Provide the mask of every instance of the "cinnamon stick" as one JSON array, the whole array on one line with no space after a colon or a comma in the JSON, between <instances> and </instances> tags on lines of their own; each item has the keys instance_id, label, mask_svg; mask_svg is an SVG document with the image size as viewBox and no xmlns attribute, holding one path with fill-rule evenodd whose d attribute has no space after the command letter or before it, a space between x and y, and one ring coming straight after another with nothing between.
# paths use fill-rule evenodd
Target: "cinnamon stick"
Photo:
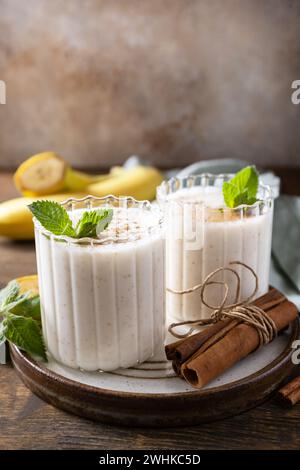
<instances>
[{"instance_id":1,"label":"cinnamon stick","mask_svg":"<svg viewBox=\"0 0 300 470\"><path fill-rule=\"evenodd\" d=\"M174 360L172 362L172 366L174 371L177 376L182 377L181 370L181 365L178 361Z\"/></svg>"},{"instance_id":2,"label":"cinnamon stick","mask_svg":"<svg viewBox=\"0 0 300 470\"><path fill-rule=\"evenodd\" d=\"M210 338L224 328L232 320L225 320L216 323L193 335L184 339L169 344L165 346L165 350L167 359L172 360L176 360L180 363L182 363L196 351Z\"/></svg>"},{"instance_id":3,"label":"cinnamon stick","mask_svg":"<svg viewBox=\"0 0 300 470\"><path fill-rule=\"evenodd\" d=\"M203 352L197 353L190 359L189 359L182 365L181 372L186 380L192 385L197 388L201 388L216 377L255 350L259 345L259 336L257 330L253 327L245 323L241 323L231 330L221 339ZM297 317L298 311L296 306L291 302L287 300L282 300L282 294L273 291L274 299L271 299L276 306L269 309L268 314L275 324L278 331L282 330L292 321ZM263 300L259 298L259 303Z\"/></svg>"},{"instance_id":4,"label":"cinnamon stick","mask_svg":"<svg viewBox=\"0 0 300 470\"><path fill-rule=\"evenodd\" d=\"M267 293L258 298L252 302L253 304L254 305L261 308L266 312L271 309L278 305L287 300L284 294L282 294L279 290L272 287L271 287Z\"/></svg>"},{"instance_id":5,"label":"cinnamon stick","mask_svg":"<svg viewBox=\"0 0 300 470\"><path fill-rule=\"evenodd\" d=\"M177 348L184 342L190 338L184 338L172 343L167 344L165 347L165 353L168 360L172 360L175 359L176 353ZM202 333L201 331L200 333ZM194 334L193 336L195 336Z\"/></svg>"},{"instance_id":6,"label":"cinnamon stick","mask_svg":"<svg viewBox=\"0 0 300 470\"><path fill-rule=\"evenodd\" d=\"M177 375L182 376L181 366L185 361L190 359L204 351L218 341L223 337L233 328L239 323L239 321L227 319L228 320L221 321L214 324L206 330L206 331L201 331L202 335L199 339L200 334L194 335L190 338L190 344L188 341L184 348L182 348L179 346L175 352L174 358L172 363L173 369ZM196 339L196 342L191 340ZM194 338L196 335L198 338ZM206 335L203 334L206 332Z\"/></svg>"},{"instance_id":7,"label":"cinnamon stick","mask_svg":"<svg viewBox=\"0 0 300 470\"><path fill-rule=\"evenodd\" d=\"M281 402L287 406L292 406L299 402L300 400L300 375L279 390L278 394L278 398L279 398Z\"/></svg>"},{"instance_id":8,"label":"cinnamon stick","mask_svg":"<svg viewBox=\"0 0 300 470\"><path fill-rule=\"evenodd\" d=\"M190 360L195 357L207 350L207 349L215 344L221 339L231 330L237 326L240 322L239 320L233 319L235 320L226 321L226 323L215 335L213 335L204 342L200 346L194 353L194 354L189 357L188 360ZM225 323L225 320L224 322L222 321L222 323ZM218 324L221 323L221 322L216 323Z\"/></svg>"},{"instance_id":9,"label":"cinnamon stick","mask_svg":"<svg viewBox=\"0 0 300 470\"><path fill-rule=\"evenodd\" d=\"M239 322L236 320L227 319L216 323L191 336L169 344L165 346L166 358L173 361L176 361L176 365L174 369L178 370L179 365L183 363L204 345L206 343L209 347L220 339L232 328L236 326ZM271 288L267 293L254 301L253 304L261 308L265 311L267 311L277 305L286 300L285 296L278 291L277 289Z\"/></svg>"}]
</instances>

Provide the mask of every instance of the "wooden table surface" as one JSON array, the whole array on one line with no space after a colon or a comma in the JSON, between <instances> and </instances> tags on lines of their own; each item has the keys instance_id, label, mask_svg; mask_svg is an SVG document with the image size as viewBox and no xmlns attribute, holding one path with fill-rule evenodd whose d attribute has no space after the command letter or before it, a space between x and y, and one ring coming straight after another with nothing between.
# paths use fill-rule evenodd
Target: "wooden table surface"
<instances>
[{"instance_id":1,"label":"wooden table surface","mask_svg":"<svg viewBox=\"0 0 300 470\"><path fill-rule=\"evenodd\" d=\"M300 403L291 409L282 409L272 398L257 408L235 417L214 423L186 428L164 429L122 428L96 423L70 415L45 403L31 393L21 382L11 365L0 366L0 426L1 432L0 449L96 449L100 450L111 449L300 449ZM3 287L11 278L36 272L34 246L33 242L15 243L0 238L0 287ZM300 195L300 170L291 170L277 169L284 182L283 186L284 192ZM0 201L16 195L11 179L11 175L3 172L0 175Z\"/></svg>"}]
</instances>

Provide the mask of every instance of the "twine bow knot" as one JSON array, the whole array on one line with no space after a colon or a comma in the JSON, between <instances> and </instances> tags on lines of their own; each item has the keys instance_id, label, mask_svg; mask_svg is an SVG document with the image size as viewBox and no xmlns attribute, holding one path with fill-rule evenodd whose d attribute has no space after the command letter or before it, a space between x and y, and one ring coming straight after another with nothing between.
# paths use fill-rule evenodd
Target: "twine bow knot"
<instances>
[{"instance_id":1,"label":"twine bow knot","mask_svg":"<svg viewBox=\"0 0 300 470\"><path fill-rule=\"evenodd\" d=\"M194 286L188 289L182 290L166 289L171 293L180 295L192 293L199 290L201 302L212 311L210 318L206 319L200 319L192 321L185 321L171 324L168 329L171 334L178 338L186 338L192 334L197 326L206 326L227 318L236 319L252 326L256 329L259 336L259 345L261 346L273 340L277 335L277 329L274 322L263 309L250 303L257 293L259 284L258 276L252 268L243 262L237 261L229 263L230 266L235 265L240 265L251 272L255 280L255 284L254 289L250 296L244 301L240 301L241 279L237 270L231 267L221 267L213 271L204 279L203 283ZM226 305L229 293L229 285L225 282L211 280L217 273L226 271L230 272L236 277L237 283L234 303ZM209 285L221 285L225 288L224 296L219 306L209 305L204 296L205 290ZM175 328L184 325L192 325L188 332L184 334L180 334L175 331Z\"/></svg>"}]
</instances>

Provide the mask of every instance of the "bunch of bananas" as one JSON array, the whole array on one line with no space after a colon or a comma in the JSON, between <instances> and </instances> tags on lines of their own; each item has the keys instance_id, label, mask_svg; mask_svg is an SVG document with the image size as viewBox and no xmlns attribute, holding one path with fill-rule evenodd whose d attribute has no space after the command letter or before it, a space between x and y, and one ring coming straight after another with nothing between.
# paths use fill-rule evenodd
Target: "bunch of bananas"
<instances>
[{"instance_id":1,"label":"bunch of bananas","mask_svg":"<svg viewBox=\"0 0 300 470\"><path fill-rule=\"evenodd\" d=\"M151 200L155 198L156 188L163 179L162 175L159 171L152 167L137 166L127 170L122 167L113 167L108 174L92 175L74 170L68 163L54 152L44 152L29 158L20 165L14 175L14 182L16 187L21 193L23 197L17 198L0 203L0 235L16 240L33 239L34 235L32 216L27 207L33 201L39 199L46 199L61 202L71 197L79 198L89 194L100 197L112 194L116 196L131 196L139 200Z\"/></svg>"}]
</instances>

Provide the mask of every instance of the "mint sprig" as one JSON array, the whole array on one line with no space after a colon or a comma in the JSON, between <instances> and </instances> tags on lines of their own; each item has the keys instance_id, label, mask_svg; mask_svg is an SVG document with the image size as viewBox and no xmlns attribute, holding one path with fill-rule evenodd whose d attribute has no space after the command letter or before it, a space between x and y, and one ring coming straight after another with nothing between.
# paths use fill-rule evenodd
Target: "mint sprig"
<instances>
[{"instance_id":1,"label":"mint sprig","mask_svg":"<svg viewBox=\"0 0 300 470\"><path fill-rule=\"evenodd\" d=\"M243 204L250 205L254 204L257 200L257 194L259 182L259 175L257 171L255 166L248 166L243 169L236 174L230 181L223 183L223 192L224 200L227 206L231 208L237 207Z\"/></svg>"},{"instance_id":2,"label":"mint sprig","mask_svg":"<svg viewBox=\"0 0 300 470\"><path fill-rule=\"evenodd\" d=\"M84 212L81 218L77 223L75 229L67 211L58 202L43 200L34 202L28 206L32 213L45 229L56 235L63 235L78 239L86 237L94 238L102 231L107 228L112 219L113 215L112 209L98 209Z\"/></svg>"},{"instance_id":3,"label":"mint sprig","mask_svg":"<svg viewBox=\"0 0 300 470\"><path fill-rule=\"evenodd\" d=\"M24 294L20 294L20 285L15 281L11 281L5 288L0 291L0 345L7 340L11 342L31 355L39 357L46 361L47 359L45 347L42 334L41 324L40 303L39 296L30 297L30 291Z\"/></svg>"}]
</instances>

